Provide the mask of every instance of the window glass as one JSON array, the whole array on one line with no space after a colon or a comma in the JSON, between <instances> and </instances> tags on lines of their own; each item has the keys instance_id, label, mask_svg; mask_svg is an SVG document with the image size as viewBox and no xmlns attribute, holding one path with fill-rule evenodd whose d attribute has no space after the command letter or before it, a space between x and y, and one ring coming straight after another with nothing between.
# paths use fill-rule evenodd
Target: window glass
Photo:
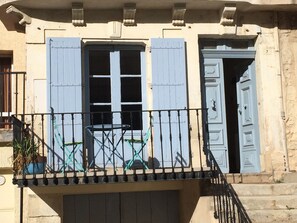
<instances>
[{"instance_id":1,"label":"window glass","mask_svg":"<svg viewBox=\"0 0 297 223\"><path fill-rule=\"evenodd\" d=\"M120 64L121 74L128 75L132 74L133 75L139 75L141 74L140 59L140 51L138 50L121 50L120 53Z\"/></svg>"},{"instance_id":2,"label":"window glass","mask_svg":"<svg viewBox=\"0 0 297 223\"><path fill-rule=\"evenodd\" d=\"M90 72L89 75L110 75L110 52L106 50L91 50L89 53L89 68Z\"/></svg>"},{"instance_id":3,"label":"window glass","mask_svg":"<svg viewBox=\"0 0 297 223\"><path fill-rule=\"evenodd\" d=\"M141 102L141 78L139 77L122 77L121 80L121 101L124 102Z\"/></svg>"},{"instance_id":4,"label":"window glass","mask_svg":"<svg viewBox=\"0 0 297 223\"><path fill-rule=\"evenodd\" d=\"M90 103L110 103L111 101L111 93L110 78L99 78L93 77L95 78L90 78Z\"/></svg>"},{"instance_id":5,"label":"window glass","mask_svg":"<svg viewBox=\"0 0 297 223\"><path fill-rule=\"evenodd\" d=\"M92 125L99 124L106 124L111 123L112 118L111 113L111 106L109 105L91 105L90 107L90 111L92 114L90 118L90 122Z\"/></svg>"},{"instance_id":6,"label":"window glass","mask_svg":"<svg viewBox=\"0 0 297 223\"><path fill-rule=\"evenodd\" d=\"M142 98L141 49L134 46L119 46L109 47L107 51L107 46L96 46L96 48L90 49L88 57L89 61L88 86L89 96L88 100L89 104L89 109L92 114L90 121L91 124L97 124L117 122L121 122L124 124L129 124L133 130L141 130L143 125L142 120ZM111 115L112 111L123 111L122 115Z\"/></svg>"},{"instance_id":7,"label":"window glass","mask_svg":"<svg viewBox=\"0 0 297 223\"><path fill-rule=\"evenodd\" d=\"M131 129L136 130L141 130L142 128L142 105L137 104L135 105L122 105L122 122L123 124L127 124L131 126Z\"/></svg>"}]
</instances>

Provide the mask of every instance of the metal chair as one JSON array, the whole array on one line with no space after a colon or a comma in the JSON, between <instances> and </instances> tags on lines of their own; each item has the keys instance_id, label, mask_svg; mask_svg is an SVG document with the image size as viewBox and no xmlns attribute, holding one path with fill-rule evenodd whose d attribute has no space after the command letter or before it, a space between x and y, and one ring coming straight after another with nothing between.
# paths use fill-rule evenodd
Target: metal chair
<instances>
[{"instance_id":1,"label":"metal chair","mask_svg":"<svg viewBox=\"0 0 297 223\"><path fill-rule=\"evenodd\" d=\"M58 157L64 162L59 170L59 171L63 172L66 168L78 171L84 171L83 164L76 159L76 154L81 151L82 146L84 142L79 141L65 142L65 140L61 134L58 127L62 125L57 124L56 119L53 114L53 120L54 135L55 141L60 149L62 150L65 155L65 159L61 158L63 157ZM51 113L54 114L54 111L52 107L51 109Z\"/></svg>"},{"instance_id":2,"label":"metal chair","mask_svg":"<svg viewBox=\"0 0 297 223\"><path fill-rule=\"evenodd\" d=\"M131 160L126 164L125 169L126 170L131 169L132 166L135 161L138 160L141 162L145 169L149 169L147 165L143 159L140 154L143 150L147 143L151 135L151 131L149 127L148 129L144 136L139 139L132 138L130 139L124 139L124 141L128 143L129 146L132 150L132 154L133 156Z\"/></svg>"}]
</instances>

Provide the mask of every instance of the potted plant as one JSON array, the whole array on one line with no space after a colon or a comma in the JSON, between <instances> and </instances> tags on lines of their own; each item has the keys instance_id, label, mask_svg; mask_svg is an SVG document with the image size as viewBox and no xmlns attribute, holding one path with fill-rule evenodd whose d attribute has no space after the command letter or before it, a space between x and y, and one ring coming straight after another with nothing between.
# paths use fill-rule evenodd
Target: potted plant
<instances>
[{"instance_id":1,"label":"potted plant","mask_svg":"<svg viewBox=\"0 0 297 223\"><path fill-rule=\"evenodd\" d=\"M15 139L13 142L14 160L13 158L14 171L19 174L39 174L44 172L45 167L46 157L42 156L38 153L39 147L39 143L34 142L33 138L28 135L26 135L20 140Z\"/></svg>"}]
</instances>

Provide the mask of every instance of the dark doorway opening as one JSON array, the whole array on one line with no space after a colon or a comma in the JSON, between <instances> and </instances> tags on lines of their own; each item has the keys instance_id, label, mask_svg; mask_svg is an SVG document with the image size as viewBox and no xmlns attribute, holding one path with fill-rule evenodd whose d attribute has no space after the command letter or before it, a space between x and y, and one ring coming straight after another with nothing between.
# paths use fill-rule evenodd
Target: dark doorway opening
<instances>
[{"instance_id":1,"label":"dark doorway opening","mask_svg":"<svg viewBox=\"0 0 297 223\"><path fill-rule=\"evenodd\" d=\"M225 95L226 111L227 131L228 147L229 155L228 153L229 163L229 168L230 173L240 173L240 149L239 134L240 134L238 122L239 115L238 112L239 103L240 103L238 96L238 83L243 73L247 70L249 65L253 61L250 59L237 59L223 59L224 69L224 75Z\"/></svg>"}]
</instances>

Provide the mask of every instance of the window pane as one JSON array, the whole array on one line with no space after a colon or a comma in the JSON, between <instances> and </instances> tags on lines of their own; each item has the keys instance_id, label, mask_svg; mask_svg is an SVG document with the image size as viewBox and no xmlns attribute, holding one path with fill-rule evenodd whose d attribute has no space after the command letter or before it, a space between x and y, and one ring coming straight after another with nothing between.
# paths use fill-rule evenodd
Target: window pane
<instances>
[{"instance_id":1,"label":"window pane","mask_svg":"<svg viewBox=\"0 0 297 223\"><path fill-rule=\"evenodd\" d=\"M131 126L131 129L136 130L142 130L142 105L122 105L122 122L123 124L127 124Z\"/></svg>"},{"instance_id":2,"label":"window pane","mask_svg":"<svg viewBox=\"0 0 297 223\"><path fill-rule=\"evenodd\" d=\"M110 78L90 78L90 103L110 103L111 101L111 95Z\"/></svg>"},{"instance_id":3,"label":"window pane","mask_svg":"<svg viewBox=\"0 0 297 223\"><path fill-rule=\"evenodd\" d=\"M90 120L91 124L95 125L96 124L111 124L112 119L111 112L111 106L109 105L91 105L90 108L90 110L92 114L90 118Z\"/></svg>"},{"instance_id":4,"label":"window pane","mask_svg":"<svg viewBox=\"0 0 297 223\"><path fill-rule=\"evenodd\" d=\"M121 51L120 52L120 62L121 74L126 74L124 75L131 74L135 75L137 74L141 75L140 60L140 51L138 50L123 50Z\"/></svg>"},{"instance_id":5,"label":"window pane","mask_svg":"<svg viewBox=\"0 0 297 223\"><path fill-rule=\"evenodd\" d=\"M140 102L142 101L141 92L141 78L139 77L122 77L121 80L121 101L124 102Z\"/></svg>"},{"instance_id":6,"label":"window pane","mask_svg":"<svg viewBox=\"0 0 297 223\"><path fill-rule=\"evenodd\" d=\"M91 50L89 53L89 71L90 71L89 75L110 75L110 52L105 50L106 51L100 50Z\"/></svg>"}]
</instances>

